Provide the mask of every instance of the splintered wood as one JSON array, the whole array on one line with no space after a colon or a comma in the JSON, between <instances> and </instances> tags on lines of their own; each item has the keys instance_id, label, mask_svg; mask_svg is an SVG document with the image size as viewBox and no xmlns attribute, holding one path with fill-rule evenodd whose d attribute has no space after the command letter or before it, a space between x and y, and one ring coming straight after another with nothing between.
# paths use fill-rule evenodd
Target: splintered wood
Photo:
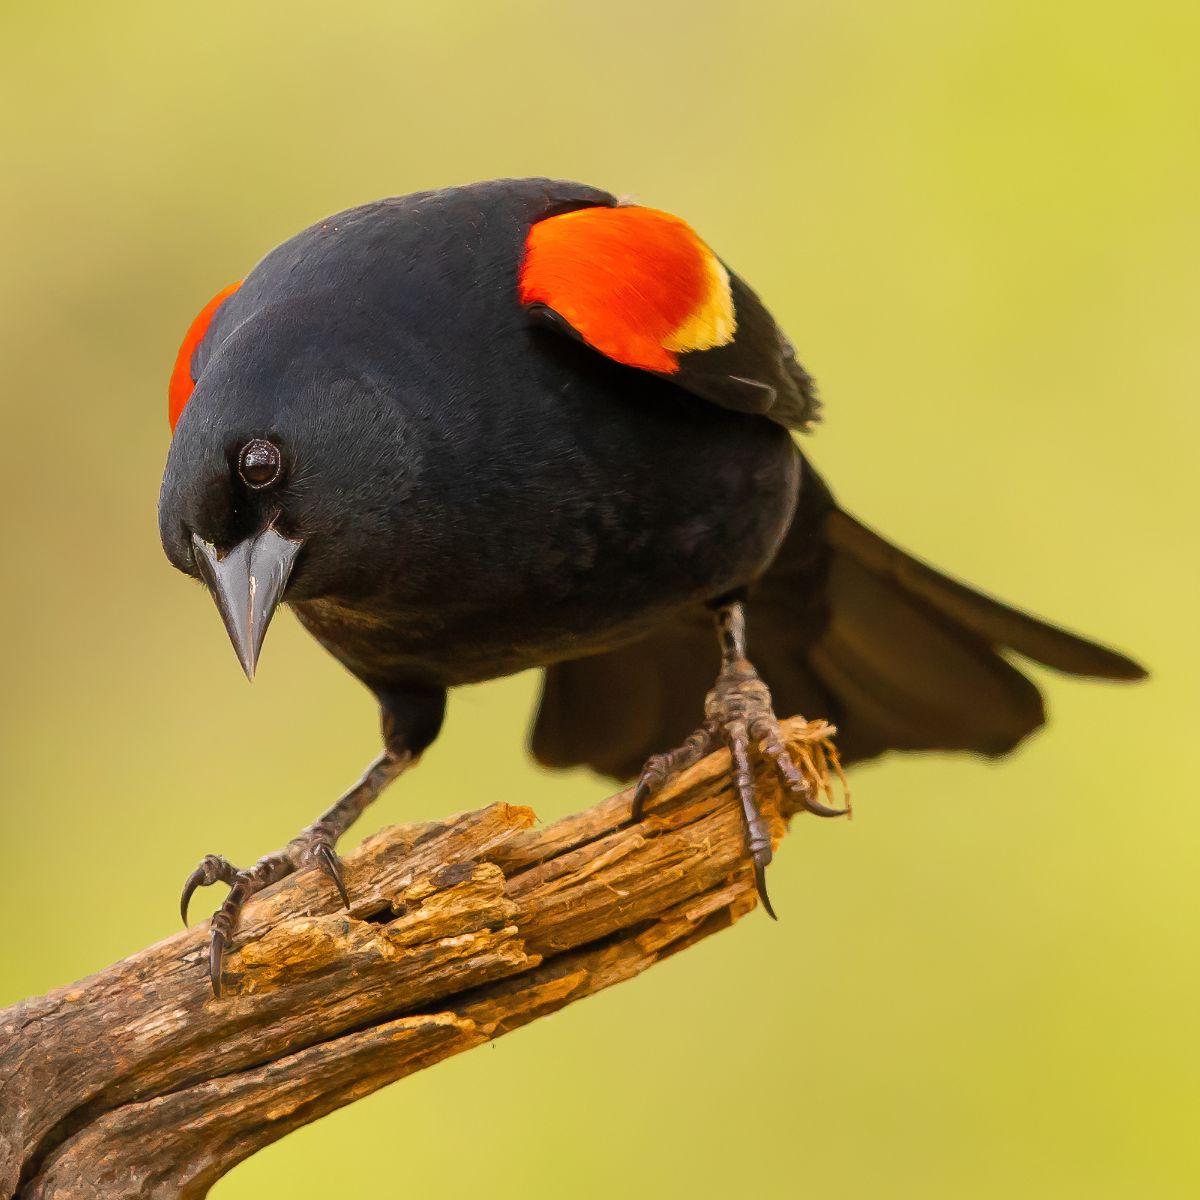
<instances>
[{"instance_id":1,"label":"splintered wood","mask_svg":"<svg viewBox=\"0 0 1200 1200\"><path fill-rule=\"evenodd\" d=\"M624 980L740 918L757 903L738 801L728 779L728 753L711 754L663 790L640 823L629 823L631 791L618 794L584 812L539 829L530 809L499 804L439 822L386 828L343 859L351 908L343 911L327 878L315 869L295 875L250 901L226 960L224 997L213 998L207 976L207 924L175 935L79 983L0 1012L0 1196L23 1198L200 1197L238 1162L286 1133L370 1092ZM817 795L840 779L828 724L792 719L782 728ZM776 841L799 804L763 767L759 793L774 810Z\"/></svg>"}]
</instances>

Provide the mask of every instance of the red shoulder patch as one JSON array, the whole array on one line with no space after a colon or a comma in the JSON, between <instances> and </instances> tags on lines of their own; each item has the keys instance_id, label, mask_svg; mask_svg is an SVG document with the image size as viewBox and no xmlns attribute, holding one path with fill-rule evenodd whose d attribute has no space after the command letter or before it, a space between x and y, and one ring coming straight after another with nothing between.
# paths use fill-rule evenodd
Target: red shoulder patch
<instances>
[{"instance_id":1,"label":"red shoulder patch","mask_svg":"<svg viewBox=\"0 0 1200 1200\"><path fill-rule=\"evenodd\" d=\"M537 222L528 233L519 279L519 298L524 305L543 305L565 320L586 343L614 360L633 367L671 375L679 370L678 354L728 344L737 329L728 273L715 255L686 222L670 214L649 208L625 206L578 209Z\"/></svg>"},{"instance_id":2,"label":"red shoulder patch","mask_svg":"<svg viewBox=\"0 0 1200 1200\"><path fill-rule=\"evenodd\" d=\"M224 289L211 299L193 321L186 333L177 355L169 384L169 421L172 434L193 390L195 382L191 373L191 362L195 349L203 339L217 311L223 302L238 289L243 281L238 281Z\"/></svg>"}]
</instances>

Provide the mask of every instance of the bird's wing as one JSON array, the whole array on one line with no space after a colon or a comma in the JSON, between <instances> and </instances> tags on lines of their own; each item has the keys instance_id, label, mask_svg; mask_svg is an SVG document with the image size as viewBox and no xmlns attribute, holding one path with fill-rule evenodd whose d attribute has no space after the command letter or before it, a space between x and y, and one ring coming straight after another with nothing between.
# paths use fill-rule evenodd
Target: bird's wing
<instances>
[{"instance_id":1,"label":"bird's wing","mask_svg":"<svg viewBox=\"0 0 1200 1200\"><path fill-rule=\"evenodd\" d=\"M168 399L168 412L170 428L173 433L180 417L190 398L196 382L196 376L193 372L193 360L197 349L204 340L218 311L227 299L240 288L243 281L239 280L217 293L199 313L189 327L180 346L169 382Z\"/></svg>"},{"instance_id":2,"label":"bird's wing","mask_svg":"<svg viewBox=\"0 0 1200 1200\"><path fill-rule=\"evenodd\" d=\"M631 205L581 207L536 221L528 233L519 275L519 296L531 317L572 336L616 362L665 377L687 391L726 408L765 415L790 428L805 429L816 420L820 409L812 380L796 360L793 348L754 292L721 261L684 220L659 210Z\"/></svg>"}]
</instances>

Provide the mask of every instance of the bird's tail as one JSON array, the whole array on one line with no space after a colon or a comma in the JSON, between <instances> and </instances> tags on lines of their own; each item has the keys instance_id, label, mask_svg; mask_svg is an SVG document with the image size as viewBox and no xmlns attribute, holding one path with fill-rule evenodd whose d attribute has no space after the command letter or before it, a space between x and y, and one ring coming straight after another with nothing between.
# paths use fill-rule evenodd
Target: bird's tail
<instances>
[{"instance_id":1,"label":"bird's tail","mask_svg":"<svg viewBox=\"0 0 1200 1200\"><path fill-rule=\"evenodd\" d=\"M1142 679L1145 670L1125 656L1008 606L937 571L894 546L837 507L812 471L801 509L774 564L748 597L747 628L750 657L771 689L777 713L827 719L838 727L837 743L844 762L860 761L890 750L966 750L988 755L1003 755L1045 722L1042 698L1036 686L1003 655L1009 651L1072 675L1118 680ZM633 645L548 667L533 739L533 753L547 766L585 765L622 779L636 775L649 755L677 746L700 722L702 699L714 681L720 661L710 619L702 611L674 621Z\"/></svg>"}]
</instances>

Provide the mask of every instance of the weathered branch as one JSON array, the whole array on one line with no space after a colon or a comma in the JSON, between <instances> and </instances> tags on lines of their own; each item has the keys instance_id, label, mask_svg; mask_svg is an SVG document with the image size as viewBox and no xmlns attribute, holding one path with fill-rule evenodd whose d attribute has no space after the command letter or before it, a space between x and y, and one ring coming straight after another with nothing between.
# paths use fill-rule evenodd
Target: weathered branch
<instances>
[{"instance_id":1,"label":"weathered branch","mask_svg":"<svg viewBox=\"0 0 1200 1200\"><path fill-rule=\"evenodd\" d=\"M236 1163L292 1130L387 1084L630 977L745 915L756 903L738 803L729 786L727 753L704 759L663 792L640 823L630 824L628 791L542 829L529 809L498 804L442 822L386 828L344 859L352 909L343 911L325 875L304 871L251 901L225 964L226 996L212 998L206 971L207 925L181 932L81 982L0 1012L0 1197L200 1197ZM816 783L827 788L826 725L795 720L784 723L790 745ZM790 818L794 799L765 771L759 781L764 799Z\"/></svg>"}]
</instances>

